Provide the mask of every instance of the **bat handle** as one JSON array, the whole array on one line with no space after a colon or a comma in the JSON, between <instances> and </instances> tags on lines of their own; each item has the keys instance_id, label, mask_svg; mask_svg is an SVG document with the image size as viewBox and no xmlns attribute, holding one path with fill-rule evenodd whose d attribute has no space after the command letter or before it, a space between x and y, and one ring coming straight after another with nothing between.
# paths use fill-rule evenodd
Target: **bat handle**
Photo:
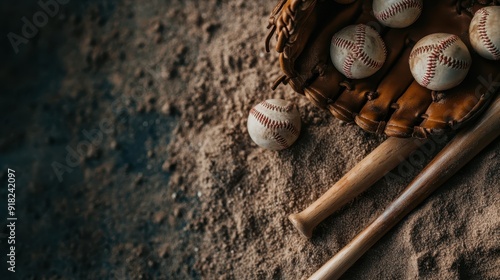
<instances>
[{"instance_id":1,"label":"bat handle","mask_svg":"<svg viewBox=\"0 0 500 280\"><path fill-rule=\"evenodd\" d=\"M347 245L310 277L309 280L330 279L337 279L386 233L444 182L452 176L469 161L490 143L500 135L500 98L499 96L481 119L473 127L469 127L458 134L447 145L408 186L397 199L388 206L381 215Z\"/></svg>"},{"instance_id":2,"label":"bat handle","mask_svg":"<svg viewBox=\"0 0 500 280\"><path fill-rule=\"evenodd\" d=\"M318 224L371 186L403 161L414 151L426 141L424 140L405 138L388 138L346 174L315 202L301 212L289 216L289 219L298 231L306 238L311 238L313 230Z\"/></svg>"}]
</instances>

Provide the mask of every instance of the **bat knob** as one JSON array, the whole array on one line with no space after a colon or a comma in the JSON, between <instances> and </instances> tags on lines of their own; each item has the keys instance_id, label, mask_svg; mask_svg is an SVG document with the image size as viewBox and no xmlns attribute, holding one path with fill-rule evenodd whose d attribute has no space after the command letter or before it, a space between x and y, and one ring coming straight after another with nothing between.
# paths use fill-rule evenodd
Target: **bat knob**
<instances>
[{"instance_id":1,"label":"bat knob","mask_svg":"<svg viewBox=\"0 0 500 280\"><path fill-rule=\"evenodd\" d=\"M311 238L312 236L312 231L314 227L312 227L308 224L306 219L304 219L300 213L298 214L292 214L288 217L291 222L294 226L303 236L307 238Z\"/></svg>"}]
</instances>

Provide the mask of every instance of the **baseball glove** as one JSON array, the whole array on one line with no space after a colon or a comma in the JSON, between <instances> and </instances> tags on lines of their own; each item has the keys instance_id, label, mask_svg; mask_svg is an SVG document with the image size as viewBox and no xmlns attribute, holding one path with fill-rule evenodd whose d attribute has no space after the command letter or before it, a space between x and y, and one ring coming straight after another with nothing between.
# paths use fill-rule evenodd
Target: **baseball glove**
<instances>
[{"instance_id":1,"label":"baseball glove","mask_svg":"<svg viewBox=\"0 0 500 280\"><path fill-rule=\"evenodd\" d=\"M327 109L337 118L350 123L354 122L366 131L377 133L384 133L389 136L426 138L430 135L441 134L458 128L479 114L497 94L500 83L500 62L488 60L477 54L471 46L468 33L469 25L475 11L486 5L498 5L500 1L471 1L450 0L424 1L422 13L418 20L407 28L399 29L389 28L378 23L372 12L372 1L364 0L349 1L317 0L281 0L271 14L268 28L272 28L266 42L266 48L269 52L269 43L276 31L276 49L280 54L280 65L284 74L273 84L273 90L281 83L288 84L298 93L305 95L310 101L322 108ZM438 32L458 35L467 46L472 58L472 65L464 81L458 86L446 91L432 91L419 85L413 78L408 61L412 46L424 36ZM336 70L330 58L330 42L333 35L345 26L361 23L374 27L381 35L387 48L387 58L381 69L370 77L358 80L348 79Z\"/></svg>"}]
</instances>

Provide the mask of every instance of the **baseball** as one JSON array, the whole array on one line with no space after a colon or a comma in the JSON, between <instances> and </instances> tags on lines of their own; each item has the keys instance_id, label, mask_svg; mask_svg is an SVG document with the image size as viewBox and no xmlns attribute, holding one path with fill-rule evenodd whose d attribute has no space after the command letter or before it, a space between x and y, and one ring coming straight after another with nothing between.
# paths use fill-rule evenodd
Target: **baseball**
<instances>
[{"instance_id":1,"label":"baseball","mask_svg":"<svg viewBox=\"0 0 500 280\"><path fill-rule=\"evenodd\" d=\"M258 145L264 148L272 150L279 150L286 149L294 143L298 137L300 132L301 122L300 115L295 105L291 102L280 99L269 99L258 104L251 109L247 122L248 132L252 140Z\"/></svg>"},{"instance_id":2,"label":"baseball","mask_svg":"<svg viewBox=\"0 0 500 280\"><path fill-rule=\"evenodd\" d=\"M418 41L410 53L409 62L411 72L415 80L421 85L431 90L437 91L446 90L456 86L462 82L466 76L470 68L471 62L471 57L466 46L457 35L442 33L436 33L426 36Z\"/></svg>"},{"instance_id":3,"label":"baseball","mask_svg":"<svg viewBox=\"0 0 500 280\"><path fill-rule=\"evenodd\" d=\"M386 58L386 47L380 35L372 28L363 24L358 24L345 27L334 35L331 41L330 52L331 59L336 69L347 77L353 79L361 79L372 75L380 69L384 63Z\"/></svg>"},{"instance_id":4,"label":"baseball","mask_svg":"<svg viewBox=\"0 0 500 280\"><path fill-rule=\"evenodd\" d=\"M500 6L490 6L479 9L475 14L470 24L469 31L471 44L475 51L483 57L492 60L500 60Z\"/></svg>"},{"instance_id":5,"label":"baseball","mask_svg":"<svg viewBox=\"0 0 500 280\"><path fill-rule=\"evenodd\" d=\"M422 11L423 5L423 0L373 0L373 9L374 15L379 22L389 27L398 28L402 28L407 27L414 23L419 17Z\"/></svg>"}]
</instances>

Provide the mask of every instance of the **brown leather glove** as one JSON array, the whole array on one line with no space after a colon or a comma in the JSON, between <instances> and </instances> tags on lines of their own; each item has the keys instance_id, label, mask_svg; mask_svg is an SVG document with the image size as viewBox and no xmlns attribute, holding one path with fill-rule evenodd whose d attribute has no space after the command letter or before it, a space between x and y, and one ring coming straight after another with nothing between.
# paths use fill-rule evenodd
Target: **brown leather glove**
<instances>
[{"instance_id":1,"label":"brown leather glove","mask_svg":"<svg viewBox=\"0 0 500 280\"><path fill-rule=\"evenodd\" d=\"M468 31L470 22L475 11L486 5L498 5L500 1L459 1L446 0L424 1L423 11L418 20L407 28L399 29L388 28L377 22L372 11L372 0L347 1L319 0L281 0L271 14L269 25L272 29L266 42L266 47L269 51L269 42L275 31L277 39L276 49L280 54L280 62L284 75L275 82L273 89L281 83L288 83L297 92L304 95L317 106L327 109L336 117L347 122L354 122L367 131L377 133L384 133L389 136L425 138L433 134L441 134L458 128L481 112L497 94L500 83L500 62L488 60L478 55L470 45ZM449 33L458 35L467 46L472 57L472 65L466 79L458 86L446 91L438 92L429 90L419 85L412 77L408 61L412 47L420 38L433 33ZM381 35L387 48L387 58L382 68L376 73L368 78L356 80L348 79L337 71L331 62L329 50L332 36L343 27L361 22L374 27ZM349 4L342 4L338 2L353 2Z\"/></svg>"}]
</instances>

